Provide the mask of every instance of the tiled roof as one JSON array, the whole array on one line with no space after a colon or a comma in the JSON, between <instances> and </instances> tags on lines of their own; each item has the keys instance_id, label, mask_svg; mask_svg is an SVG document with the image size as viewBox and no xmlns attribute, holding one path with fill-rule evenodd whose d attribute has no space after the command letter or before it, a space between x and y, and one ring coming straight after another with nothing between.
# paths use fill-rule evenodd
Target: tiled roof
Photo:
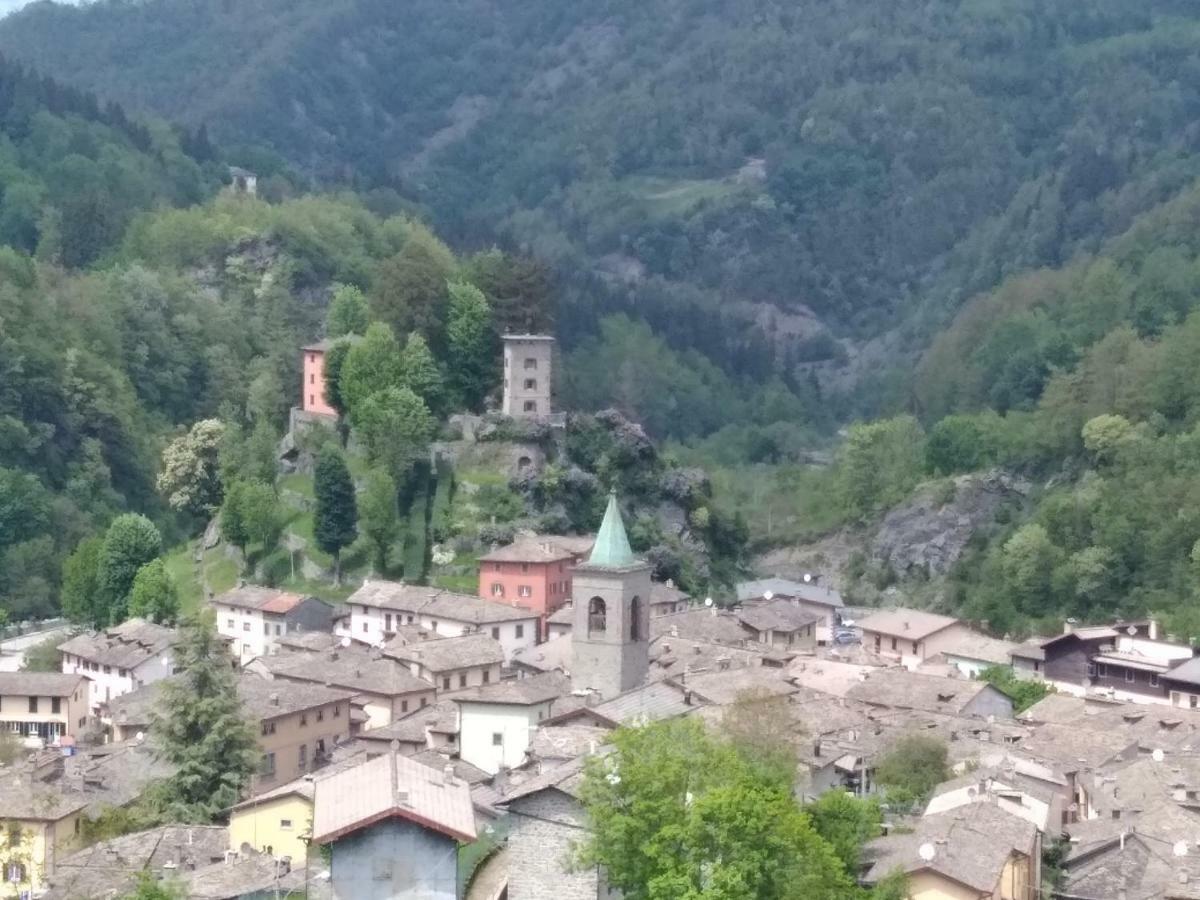
<instances>
[{"instance_id":1,"label":"tiled roof","mask_svg":"<svg viewBox=\"0 0 1200 900\"><path fill-rule=\"evenodd\" d=\"M395 638L383 647L383 651L386 656L405 662L417 663L435 673L450 671L467 667L500 664L505 659L502 645L488 634L480 632L454 637L440 638L411 643Z\"/></svg>"},{"instance_id":2,"label":"tiled roof","mask_svg":"<svg viewBox=\"0 0 1200 900\"><path fill-rule=\"evenodd\" d=\"M895 834L870 842L864 855L873 863L865 879L869 883L875 883L897 869L909 873L928 869L989 895L997 888L1005 865L1014 851L1027 855L1031 854L1037 830L1032 823L987 804L981 804L972 808L970 816L960 816L957 811L922 817L913 823L913 833ZM924 859L919 851L932 846L932 859Z\"/></svg>"},{"instance_id":3,"label":"tiled roof","mask_svg":"<svg viewBox=\"0 0 1200 900\"><path fill-rule=\"evenodd\" d=\"M571 551L536 538L519 538L507 546L497 548L479 558L481 562L547 563L572 560L575 556Z\"/></svg>"},{"instance_id":4,"label":"tiled roof","mask_svg":"<svg viewBox=\"0 0 1200 900\"><path fill-rule=\"evenodd\" d=\"M898 637L912 641L918 641L958 623L958 619L914 609L898 608L879 611L858 622L857 626L863 631Z\"/></svg>"},{"instance_id":5,"label":"tiled roof","mask_svg":"<svg viewBox=\"0 0 1200 900\"><path fill-rule=\"evenodd\" d=\"M0 781L0 808L5 818L10 818L40 821L57 821L72 813L83 810L88 802L82 792L62 790L60 786L48 784L24 774L15 776L6 774Z\"/></svg>"},{"instance_id":6,"label":"tiled roof","mask_svg":"<svg viewBox=\"0 0 1200 900\"><path fill-rule=\"evenodd\" d=\"M80 657L89 661L118 668L133 669L150 659L158 656L174 645L178 638L177 631L139 618L133 618L117 626L98 632L79 634L57 647L60 652Z\"/></svg>"},{"instance_id":7,"label":"tiled roof","mask_svg":"<svg viewBox=\"0 0 1200 900\"><path fill-rule=\"evenodd\" d=\"M540 672L558 671L569 673L573 658L573 642L570 634L555 636L543 643L517 649L512 655L513 666L521 666Z\"/></svg>"},{"instance_id":8,"label":"tiled roof","mask_svg":"<svg viewBox=\"0 0 1200 900\"><path fill-rule=\"evenodd\" d=\"M548 769L513 786L504 793L500 802L506 805L546 789L555 789L577 798L583 781L586 756L581 756Z\"/></svg>"},{"instance_id":9,"label":"tiled roof","mask_svg":"<svg viewBox=\"0 0 1200 900\"><path fill-rule=\"evenodd\" d=\"M387 753L317 782L313 826L313 844L327 844L388 818L406 819L460 841L469 842L476 838L474 814L469 788L466 782L457 778L447 778L444 772L395 753Z\"/></svg>"},{"instance_id":10,"label":"tiled roof","mask_svg":"<svg viewBox=\"0 0 1200 900\"><path fill-rule=\"evenodd\" d=\"M724 705L735 702L742 695L748 693L764 693L776 696L785 696L796 693L799 689L787 681L785 670L778 668L757 667L690 675L679 686L693 691L697 696L717 705Z\"/></svg>"},{"instance_id":11,"label":"tiled roof","mask_svg":"<svg viewBox=\"0 0 1200 900\"><path fill-rule=\"evenodd\" d=\"M558 672L548 672L521 679L509 680L494 684L477 687L458 694L452 699L459 703L522 705L532 705L550 701L569 693L571 689L569 678Z\"/></svg>"},{"instance_id":12,"label":"tiled roof","mask_svg":"<svg viewBox=\"0 0 1200 900\"><path fill-rule=\"evenodd\" d=\"M949 678L912 672L899 668L865 671L866 680L850 687L844 695L849 699L894 708L958 714L981 693L999 691L987 682L956 678Z\"/></svg>"},{"instance_id":13,"label":"tiled roof","mask_svg":"<svg viewBox=\"0 0 1200 900\"><path fill-rule=\"evenodd\" d=\"M342 700L348 700L352 695L346 691L327 688L309 683L298 683L280 680L267 680L256 675L243 673L238 679L237 690L246 713L257 721L294 713Z\"/></svg>"},{"instance_id":14,"label":"tiled roof","mask_svg":"<svg viewBox=\"0 0 1200 900\"><path fill-rule=\"evenodd\" d=\"M443 700L429 706L418 709L406 716L396 720L385 726L366 730L359 733L358 739L363 741L380 742L389 742L394 739L404 743L425 745L427 728L435 733L455 735L458 733L458 705L450 700Z\"/></svg>"},{"instance_id":15,"label":"tiled roof","mask_svg":"<svg viewBox=\"0 0 1200 900\"><path fill-rule=\"evenodd\" d=\"M166 825L102 841L76 853L56 860L44 900L74 900L85 897L96 898L131 895L141 872L186 872L191 865L204 866L222 860L229 843L228 829L224 826Z\"/></svg>"},{"instance_id":16,"label":"tiled roof","mask_svg":"<svg viewBox=\"0 0 1200 900\"><path fill-rule=\"evenodd\" d=\"M268 670L276 681L322 684L328 687L382 696L396 696L434 690L432 684L412 674L407 667L389 658L377 657L369 650L338 647L321 653L295 653L261 658L254 663Z\"/></svg>"},{"instance_id":17,"label":"tiled roof","mask_svg":"<svg viewBox=\"0 0 1200 900\"><path fill-rule=\"evenodd\" d=\"M286 613L301 603L305 598L300 595L258 585L244 585L225 592L214 597L211 603L252 610L258 610L276 613Z\"/></svg>"},{"instance_id":18,"label":"tiled roof","mask_svg":"<svg viewBox=\"0 0 1200 900\"><path fill-rule=\"evenodd\" d=\"M0 672L0 696L70 697L79 687L80 683L88 680L85 676L77 674L44 673L36 672Z\"/></svg>"},{"instance_id":19,"label":"tiled roof","mask_svg":"<svg viewBox=\"0 0 1200 900\"><path fill-rule=\"evenodd\" d=\"M769 601L748 602L735 612L738 619L757 632L776 631L787 633L793 633L818 621L818 617L805 611L788 599L774 599Z\"/></svg>"},{"instance_id":20,"label":"tiled roof","mask_svg":"<svg viewBox=\"0 0 1200 900\"><path fill-rule=\"evenodd\" d=\"M538 614L517 606L485 600L474 596L455 593L425 586L416 586L384 581L366 581L362 587L348 598L347 604L415 613L419 612L430 617L477 625L534 619Z\"/></svg>"},{"instance_id":21,"label":"tiled roof","mask_svg":"<svg viewBox=\"0 0 1200 900\"><path fill-rule=\"evenodd\" d=\"M733 646L741 646L751 639L750 633L734 614L715 608L698 607L684 611L650 618L651 635L655 637L669 635L695 640L726 644Z\"/></svg>"},{"instance_id":22,"label":"tiled roof","mask_svg":"<svg viewBox=\"0 0 1200 900\"><path fill-rule=\"evenodd\" d=\"M768 591L774 597L795 598L806 602L840 608L844 606L840 593L836 591L818 584L773 577L765 579L743 582L736 585L736 596L739 602L765 598Z\"/></svg>"}]
</instances>

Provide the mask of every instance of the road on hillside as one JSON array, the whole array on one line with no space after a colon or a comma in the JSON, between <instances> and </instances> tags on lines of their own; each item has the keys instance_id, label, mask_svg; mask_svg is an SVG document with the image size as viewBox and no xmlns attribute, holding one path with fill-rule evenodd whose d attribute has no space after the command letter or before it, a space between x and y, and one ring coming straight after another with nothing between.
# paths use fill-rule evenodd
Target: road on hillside
<instances>
[{"instance_id":1,"label":"road on hillside","mask_svg":"<svg viewBox=\"0 0 1200 900\"><path fill-rule=\"evenodd\" d=\"M64 640L70 630L65 626L15 637L0 643L0 672L11 672L19 670L24 661L25 651L51 636Z\"/></svg>"}]
</instances>

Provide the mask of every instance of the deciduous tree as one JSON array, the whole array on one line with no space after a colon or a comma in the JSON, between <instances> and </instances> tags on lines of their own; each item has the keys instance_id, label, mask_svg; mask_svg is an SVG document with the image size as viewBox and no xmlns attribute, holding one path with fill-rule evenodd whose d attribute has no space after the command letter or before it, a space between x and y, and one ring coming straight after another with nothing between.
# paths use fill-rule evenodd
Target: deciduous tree
<instances>
[{"instance_id":1,"label":"deciduous tree","mask_svg":"<svg viewBox=\"0 0 1200 900\"><path fill-rule=\"evenodd\" d=\"M115 624L124 620L130 593L134 579L142 566L159 556L162 550L162 540L158 530L150 520L138 514L124 514L113 521L106 534L99 554L98 579L105 608L103 616L96 617L103 624Z\"/></svg>"},{"instance_id":2,"label":"deciduous tree","mask_svg":"<svg viewBox=\"0 0 1200 900\"><path fill-rule=\"evenodd\" d=\"M217 419L207 419L195 423L188 433L172 441L163 451L161 468L157 481L158 490L164 495L172 508L199 516L209 515L219 507L222 499L222 486L220 477L219 452L226 425Z\"/></svg>"},{"instance_id":3,"label":"deciduous tree","mask_svg":"<svg viewBox=\"0 0 1200 900\"><path fill-rule=\"evenodd\" d=\"M139 569L132 586L129 603L129 614L160 624L173 623L179 612L179 594L174 580L161 559L155 559Z\"/></svg>"},{"instance_id":4,"label":"deciduous tree","mask_svg":"<svg viewBox=\"0 0 1200 900\"><path fill-rule=\"evenodd\" d=\"M490 309L483 293L473 285L465 282L451 282L448 289L450 298L447 329L447 343L450 359L453 363L450 369L451 386L459 403L471 410L479 409L487 392L497 380L497 357Z\"/></svg>"},{"instance_id":5,"label":"deciduous tree","mask_svg":"<svg viewBox=\"0 0 1200 900\"><path fill-rule=\"evenodd\" d=\"M367 475L363 493L359 503L360 509L360 523L363 531L375 547L377 572L385 576L388 569L388 555L400 533L400 523L397 505L397 490L395 480L385 471L374 469Z\"/></svg>"},{"instance_id":6,"label":"deciduous tree","mask_svg":"<svg viewBox=\"0 0 1200 900\"><path fill-rule=\"evenodd\" d=\"M426 451L434 432L434 420L422 399L411 390L405 387L384 390L368 397L356 408L353 421L373 463L383 468L398 481L403 479L416 459Z\"/></svg>"},{"instance_id":7,"label":"deciduous tree","mask_svg":"<svg viewBox=\"0 0 1200 900\"><path fill-rule=\"evenodd\" d=\"M102 536L93 536L80 542L70 556L64 561L61 600L63 613L71 622L93 628L101 628L105 622L104 605L101 601L102 593L99 578L99 563L104 540Z\"/></svg>"},{"instance_id":8,"label":"deciduous tree","mask_svg":"<svg viewBox=\"0 0 1200 900\"><path fill-rule=\"evenodd\" d=\"M352 334L362 335L369 325L369 307L365 296L359 288L353 285L340 284L335 287L333 296L329 310L326 333L329 338L336 338Z\"/></svg>"}]
</instances>

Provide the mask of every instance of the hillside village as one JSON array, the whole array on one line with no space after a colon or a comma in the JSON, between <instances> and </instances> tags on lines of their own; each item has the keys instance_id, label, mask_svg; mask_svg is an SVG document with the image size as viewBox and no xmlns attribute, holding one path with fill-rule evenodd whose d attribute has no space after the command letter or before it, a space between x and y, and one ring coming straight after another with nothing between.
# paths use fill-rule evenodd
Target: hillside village
<instances>
[{"instance_id":1,"label":"hillside village","mask_svg":"<svg viewBox=\"0 0 1200 900\"><path fill-rule=\"evenodd\" d=\"M1200 657L1148 619L1085 627L1068 620L1060 633L1018 643L987 636L956 619L913 609L854 609L817 574L741 582L729 598L691 597L633 552L618 497L611 494L595 535L526 534L479 557L477 594L369 577L340 604L280 588L243 583L209 597L204 606L219 638L219 664L253 735L254 774L218 813L218 823L168 822L143 830L114 826L156 783L184 776L157 748L157 732L177 714L167 697L190 673L179 657L196 622L173 628L135 617L101 630L77 633L58 645L61 673L0 672L0 729L18 738L0 772L4 878L13 896L70 899L126 896L147 878L182 885L187 897L418 897L526 900L619 897L599 866L580 865L575 850L588 825L585 780L620 731L691 719L711 729L748 710L782 734L795 755L794 802L807 805L832 792L885 800L882 823L861 848L854 877L868 888L902 872L908 896L924 898L1191 898L1200 887ZM553 422L549 338L506 337L503 410L511 418ZM914 743L937 747L942 770L923 794L905 799L888 784L889 756ZM295 416L304 427L326 427L334 414L320 405L321 347L305 347L305 392Z\"/></svg>"}]
</instances>

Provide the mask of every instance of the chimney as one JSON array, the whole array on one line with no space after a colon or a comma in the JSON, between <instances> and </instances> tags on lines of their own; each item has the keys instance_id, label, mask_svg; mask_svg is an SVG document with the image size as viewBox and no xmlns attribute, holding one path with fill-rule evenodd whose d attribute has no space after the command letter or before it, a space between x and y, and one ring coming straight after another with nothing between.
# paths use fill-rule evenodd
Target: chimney
<instances>
[{"instance_id":1,"label":"chimney","mask_svg":"<svg viewBox=\"0 0 1200 900\"><path fill-rule=\"evenodd\" d=\"M1077 620L1072 617L1065 619L1063 627L1063 633L1064 635L1073 633Z\"/></svg>"},{"instance_id":2,"label":"chimney","mask_svg":"<svg viewBox=\"0 0 1200 900\"><path fill-rule=\"evenodd\" d=\"M910 623L906 620L903 624L903 630L908 631L910 628Z\"/></svg>"},{"instance_id":3,"label":"chimney","mask_svg":"<svg viewBox=\"0 0 1200 900\"><path fill-rule=\"evenodd\" d=\"M1159 628L1157 621L1154 619L1150 619L1149 622L1148 634L1150 640L1158 640Z\"/></svg>"},{"instance_id":4,"label":"chimney","mask_svg":"<svg viewBox=\"0 0 1200 900\"><path fill-rule=\"evenodd\" d=\"M685 690L683 696L685 705L690 706L692 705L692 694L691 690Z\"/></svg>"},{"instance_id":5,"label":"chimney","mask_svg":"<svg viewBox=\"0 0 1200 900\"><path fill-rule=\"evenodd\" d=\"M453 784L455 779L455 770L452 763L447 762L443 768L443 775L446 782Z\"/></svg>"}]
</instances>

